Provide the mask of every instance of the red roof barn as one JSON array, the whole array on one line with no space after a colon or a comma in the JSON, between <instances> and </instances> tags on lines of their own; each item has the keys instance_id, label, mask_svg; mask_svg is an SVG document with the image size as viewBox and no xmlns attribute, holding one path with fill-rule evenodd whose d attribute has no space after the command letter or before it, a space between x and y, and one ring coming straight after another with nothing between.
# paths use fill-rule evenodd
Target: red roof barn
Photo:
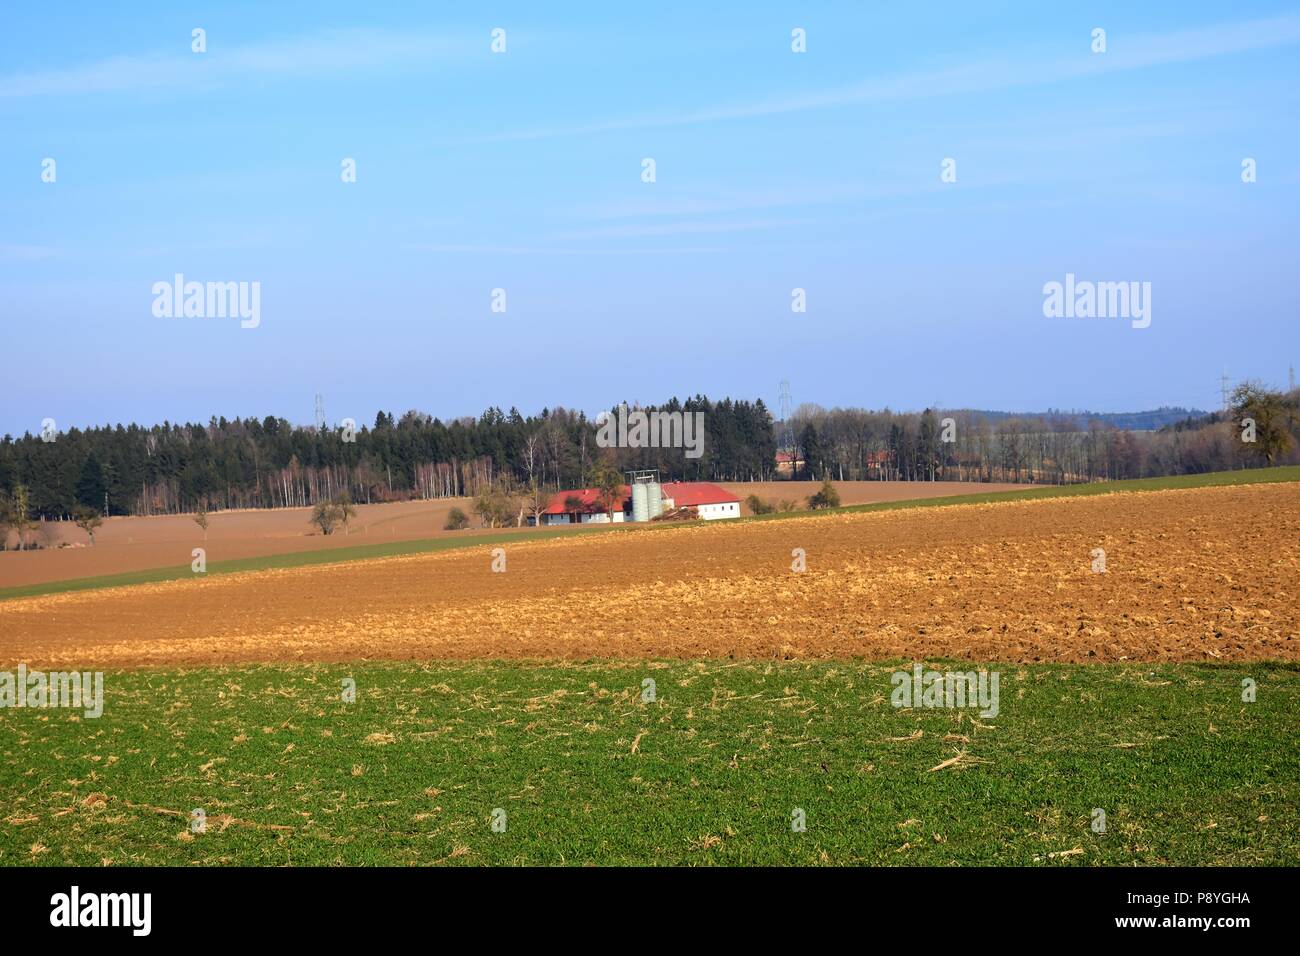
<instances>
[{"instance_id":1,"label":"red roof barn","mask_svg":"<svg viewBox=\"0 0 1300 956\"><path fill-rule=\"evenodd\" d=\"M670 482L659 485L664 508L694 508L701 518L708 519L740 517L739 497L715 484L707 482ZM598 489L585 488L560 491L551 496L547 507L542 513L542 523L548 525L601 522L608 520L607 510ZM615 522L632 521L632 499L630 486L623 485L620 500L615 504L613 517Z\"/></svg>"}]
</instances>

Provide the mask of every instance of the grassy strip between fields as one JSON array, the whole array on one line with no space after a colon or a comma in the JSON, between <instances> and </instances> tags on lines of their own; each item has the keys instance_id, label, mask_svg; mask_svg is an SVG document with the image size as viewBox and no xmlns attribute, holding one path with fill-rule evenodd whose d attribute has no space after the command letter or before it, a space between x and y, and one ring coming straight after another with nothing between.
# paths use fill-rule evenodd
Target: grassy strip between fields
<instances>
[{"instance_id":1,"label":"grassy strip between fields","mask_svg":"<svg viewBox=\"0 0 1300 956\"><path fill-rule=\"evenodd\" d=\"M102 716L91 720L72 710L0 709L0 865L675 864L1293 865L1300 856L1300 755L1294 746L1300 670L1290 665L990 665L999 675L999 714L989 718L970 708L905 709L891 706L892 674L911 663L681 662L367 663L108 672ZM195 808L207 816L204 832L192 832L188 819ZM1243 702L1245 678L1257 682L1257 701ZM345 679L355 680L356 701L341 700Z\"/></svg>"},{"instance_id":2,"label":"grassy strip between fields","mask_svg":"<svg viewBox=\"0 0 1300 956\"><path fill-rule=\"evenodd\" d=\"M851 513L1041 499L1113 493L1300 481L1300 466L1281 467L1064 486L1035 486L1021 490L885 502L830 509L817 514ZM569 534L600 531L626 533L670 529L679 525L667 523L626 527L602 525L563 529L542 529L504 534L413 540L302 552L296 552L209 563L205 572L209 575L344 562L543 539ZM102 576L39 583L0 589L0 601L17 598L185 579L194 576L189 564ZM810 512L798 511L734 519L730 522L780 520L800 516L807 517Z\"/></svg>"},{"instance_id":3,"label":"grassy strip between fields","mask_svg":"<svg viewBox=\"0 0 1300 956\"><path fill-rule=\"evenodd\" d=\"M1300 481L1300 465L1267 468L1082 484L1032 486L1022 490L982 493L926 499L888 502L842 507L824 513L881 511L912 508L1085 496L1114 493L1143 492ZM760 520L806 513L796 512L782 515L768 515L743 520Z\"/></svg>"}]
</instances>

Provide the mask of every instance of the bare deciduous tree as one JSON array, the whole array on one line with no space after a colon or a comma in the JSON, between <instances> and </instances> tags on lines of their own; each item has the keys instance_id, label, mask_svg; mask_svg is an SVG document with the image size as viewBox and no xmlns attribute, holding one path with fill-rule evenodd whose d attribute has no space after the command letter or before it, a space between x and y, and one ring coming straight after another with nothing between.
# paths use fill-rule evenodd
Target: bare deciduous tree
<instances>
[{"instance_id":1,"label":"bare deciduous tree","mask_svg":"<svg viewBox=\"0 0 1300 956\"><path fill-rule=\"evenodd\" d=\"M551 496L540 482L534 481L530 485L527 491L526 504L534 519L535 525L539 527L542 525L542 515L548 506Z\"/></svg>"},{"instance_id":2,"label":"bare deciduous tree","mask_svg":"<svg viewBox=\"0 0 1300 956\"><path fill-rule=\"evenodd\" d=\"M74 520L77 526L87 533L91 547L95 544L95 531L103 522L103 518L97 510L83 506L78 506L73 513Z\"/></svg>"},{"instance_id":3,"label":"bare deciduous tree","mask_svg":"<svg viewBox=\"0 0 1300 956\"><path fill-rule=\"evenodd\" d=\"M20 484L15 486L7 508L7 522L16 532L18 539L18 550L25 550L27 535L33 524L30 518L30 493L27 486Z\"/></svg>"}]
</instances>

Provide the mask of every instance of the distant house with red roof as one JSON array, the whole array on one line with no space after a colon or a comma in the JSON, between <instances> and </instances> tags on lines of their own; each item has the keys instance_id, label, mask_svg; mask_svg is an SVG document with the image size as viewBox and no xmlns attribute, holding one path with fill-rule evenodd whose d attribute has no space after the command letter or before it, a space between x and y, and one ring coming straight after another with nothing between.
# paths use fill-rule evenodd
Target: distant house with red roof
<instances>
[{"instance_id":1,"label":"distant house with red roof","mask_svg":"<svg viewBox=\"0 0 1300 956\"><path fill-rule=\"evenodd\" d=\"M802 456L788 452L780 451L776 453L776 469L778 474L791 475L803 469L804 463Z\"/></svg>"},{"instance_id":2,"label":"distant house with red roof","mask_svg":"<svg viewBox=\"0 0 1300 956\"><path fill-rule=\"evenodd\" d=\"M893 464L891 454L887 451L873 451L868 453L866 467L869 474L874 474L887 473Z\"/></svg>"},{"instance_id":3,"label":"distant house with red roof","mask_svg":"<svg viewBox=\"0 0 1300 956\"><path fill-rule=\"evenodd\" d=\"M740 502L737 496L715 484L706 482L669 482L659 485L664 510L687 507L695 509L701 519L711 520L740 517ZM598 489L586 488L560 491L553 495L541 516L543 525L554 525L610 522L610 515ZM615 504L612 519L615 523L633 522L631 487L625 484L621 490L621 500Z\"/></svg>"}]
</instances>

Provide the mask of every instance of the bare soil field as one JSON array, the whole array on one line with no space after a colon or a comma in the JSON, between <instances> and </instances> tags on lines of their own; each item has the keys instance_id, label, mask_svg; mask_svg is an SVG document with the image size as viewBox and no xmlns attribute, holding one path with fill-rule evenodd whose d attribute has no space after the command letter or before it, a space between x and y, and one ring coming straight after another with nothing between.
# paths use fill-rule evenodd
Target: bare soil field
<instances>
[{"instance_id":1,"label":"bare soil field","mask_svg":"<svg viewBox=\"0 0 1300 956\"><path fill-rule=\"evenodd\" d=\"M459 507L472 518L472 499L457 498L357 506L357 513L345 534L341 529L326 537L309 523L311 508L248 510L211 513L206 537L189 515L110 518L97 530L93 547L87 544L87 536L72 522L45 522L41 527L48 543L43 550L0 552L0 588L190 564L192 548L204 547L210 562L393 541L426 539L487 533L487 529L472 528L457 532L443 530L450 508ZM73 547L58 548L65 541Z\"/></svg>"},{"instance_id":2,"label":"bare soil field","mask_svg":"<svg viewBox=\"0 0 1300 956\"><path fill-rule=\"evenodd\" d=\"M962 482L847 481L833 483L841 498L841 505L845 506L1019 490L1035 487L1024 484ZM741 500L743 514L752 513L743 503L751 493L773 504L783 500L795 501L797 511L805 509L808 497L816 493L821 487L821 481L780 481L776 482L720 482L720 486L737 495Z\"/></svg>"},{"instance_id":3,"label":"bare soil field","mask_svg":"<svg viewBox=\"0 0 1300 956\"><path fill-rule=\"evenodd\" d=\"M472 500L463 498L361 505L346 534L340 531L326 537L309 524L310 509L249 510L211 513L206 537L189 515L109 518L97 531L94 546L89 546L86 534L71 522L45 522L34 536L42 539L42 550L0 552L0 588L153 569L189 565L193 547L204 547L210 562L383 542L471 536L487 530L444 531L448 511L456 506L472 516ZM845 505L926 498L1015 489L1026 486L968 483L884 482L842 482L836 484ZM792 499L801 507L820 485L815 482L774 482L724 485L743 499L753 492L768 500Z\"/></svg>"},{"instance_id":4,"label":"bare soil field","mask_svg":"<svg viewBox=\"0 0 1300 956\"><path fill-rule=\"evenodd\" d=\"M489 547L340 564L271 570L0 602L0 666L128 667L142 665L383 659L556 658L952 658L1004 662L1300 660L1300 485L1277 483L850 514L811 515L760 523L713 522L507 545L507 571L494 574ZM806 552L806 571L792 572L792 549ZM1091 570L1097 548L1105 550L1106 573Z\"/></svg>"}]
</instances>

